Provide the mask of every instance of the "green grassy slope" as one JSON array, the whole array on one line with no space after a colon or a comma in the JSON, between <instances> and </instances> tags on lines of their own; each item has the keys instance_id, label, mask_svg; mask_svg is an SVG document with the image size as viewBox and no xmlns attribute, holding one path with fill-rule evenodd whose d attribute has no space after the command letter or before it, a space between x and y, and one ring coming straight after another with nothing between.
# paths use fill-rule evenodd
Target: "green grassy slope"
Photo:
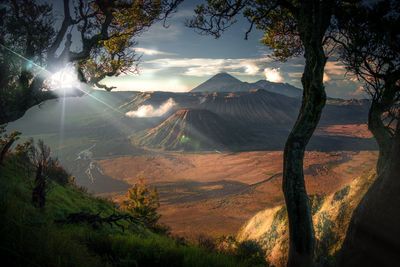
<instances>
[{"instance_id":1,"label":"green grassy slope","mask_svg":"<svg viewBox=\"0 0 400 267\"><path fill-rule=\"evenodd\" d=\"M119 212L112 202L94 197L73 186L63 186L53 183L49 192L45 210L39 210L31 205L32 179L24 172L23 164L11 156L0 170L0 250L3 266L86 266L211 266L255 266L248 260L240 260L232 255L207 251L195 246L182 244L167 236L154 233L142 226L125 224L125 231L118 227L104 226L95 229L87 225L81 224L68 225L54 223L55 220L64 218L70 213L83 211L93 213L99 213L104 216Z\"/></svg>"}]
</instances>

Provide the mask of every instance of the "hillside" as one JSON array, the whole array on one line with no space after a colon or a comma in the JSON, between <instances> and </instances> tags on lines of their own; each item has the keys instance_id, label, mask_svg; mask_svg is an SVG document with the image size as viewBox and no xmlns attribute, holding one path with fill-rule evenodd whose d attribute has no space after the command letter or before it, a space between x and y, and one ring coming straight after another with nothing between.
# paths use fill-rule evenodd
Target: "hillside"
<instances>
[{"instance_id":1,"label":"hillside","mask_svg":"<svg viewBox=\"0 0 400 267\"><path fill-rule=\"evenodd\" d=\"M314 228L317 241L316 246L316 255L318 266L335 266L335 256L341 247L353 212L375 178L375 173L371 172L367 172L358 176L349 184L334 193L327 196L315 195L311 196L311 200ZM259 212L242 227L237 236L238 240L254 240L262 246L265 252L267 260L275 266L280 267L285 266L287 259L288 244L287 217L285 206L277 206Z\"/></svg>"},{"instance_id":2,"label":"hillside","mask_svg":"<svg viewBox=\"0 0 400 267\"><path fill-rule=\"evenodd\" d=\"M296 98L301 98L302 96L302 90L294 86L287 83L276 83L265 80L260 80L252 84L258 87L257 88L263 89L270 92L280 94L291 97Z\"/></svg>"},{"instance_id":3,"label":"hillside","mask_svg":"<svg viewBox=\"0 0 400 267\"><path fill-rule=\"evenodd\" d=\"M84 223L60 223L72 213L83 212L103 216L118 215L122 214L112 202L94 197L78 187L71 185L62 185L51 182L46 206L44 210L37 209L31 203L31 190L32 177L26 177L26 164L16 157L12 155L0 170L0 233L1 237L0 246L2 262L5 266L52 266L57 267L82 266L155 266L221 266L255 266L251 259L239 258L233 254L229 255L210 251L172 238L164 234L157 234L138 223L128 222L98 224L94 227Z\"/></svg>"}]
</instances>

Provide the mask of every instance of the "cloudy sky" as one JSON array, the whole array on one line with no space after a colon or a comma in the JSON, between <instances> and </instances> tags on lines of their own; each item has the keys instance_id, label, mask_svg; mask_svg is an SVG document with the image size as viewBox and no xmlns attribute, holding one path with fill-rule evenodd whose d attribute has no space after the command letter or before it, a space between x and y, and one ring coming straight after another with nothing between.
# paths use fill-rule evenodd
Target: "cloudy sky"
<instances>
[{"instance_id":1,"label":"cloudy sky","mask_svg":"<svg viewBox=\"0 0 400 267\"><path fill-rule=\"evenodd\" d=\"M303 58L296 58L284 63L277 62L268 57L271 52L268 48L260 43L262 32L254 29L248 40L244 40L245 33L249 25L245 19L239 19L237 23L225 32L221 38L216 39L211 36L198 35L193 29L185 28L184 21L192 16L195 5L202 1L185 0L173 18L168 21L170 27L164 28L161 23L153 25L151 29L143 34L137 39L138 43L135 49L138 54L142 54L141 62L139 66L140 74L123 75L106 79L104 83L115 86L120 90L130 90L151 91L155 90L184 92L188 91L217 73L224 71L229 73L243 81L254 82L261 79L267 79L271 81L289 83L301 88L300 78L303 68ZM359 84L346 75L343 66L335 61L329 61L326 66L326 71L324 79L327 92L329 97L354 98L359 98L364 96Z\"/></svg>"}]
</instances>

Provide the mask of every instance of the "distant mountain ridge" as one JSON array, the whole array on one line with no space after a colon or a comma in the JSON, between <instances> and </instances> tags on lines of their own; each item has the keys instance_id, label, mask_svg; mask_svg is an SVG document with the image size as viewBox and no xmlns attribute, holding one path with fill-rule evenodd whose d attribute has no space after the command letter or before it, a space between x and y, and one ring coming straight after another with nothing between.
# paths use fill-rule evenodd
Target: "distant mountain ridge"
<instances>
[{"instance_id":1,"label":"distant mountain ridge","mask_svg":"<svg viewBox=\"0 0 400 267\"><path fill-rule=\"evenodd\" d=\"M253 90L262 89L270 92L279 94L291 97L298 98L302 96L302 90L289 84L285 83L276 83L265 80L260 80L254 83L243 82L228 73L223 72L215 75L206 81L191 90L191 92L243 92Z\"/></svg>"}]
</instances>

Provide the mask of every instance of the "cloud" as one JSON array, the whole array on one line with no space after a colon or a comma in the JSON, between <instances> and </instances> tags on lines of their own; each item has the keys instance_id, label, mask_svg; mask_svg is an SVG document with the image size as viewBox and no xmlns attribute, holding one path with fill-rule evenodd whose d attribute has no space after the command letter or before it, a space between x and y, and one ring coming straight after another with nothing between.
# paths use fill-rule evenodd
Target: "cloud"
<instances>
[{"instance_id":1,"label":"cloud","mask_svg":"<svg viewBox=\"0 0 400 267\"><path fill-rule=\"evenodd\" d=\"M260 70L260 69L256 64L248 63L249 64L245 64L244 69L245 67L245 73L250 74L248 75L253 75L257 74Z\"/></svg>"},{"instance_id":2,"label":"cloud","mask_svg":"<svg viewBox=\"0 0 400 267\"><path fill-rule=\"evenodd\" d=\"M267 81L274 82L283 82L284 80L279 70L279 68L265 68L264 70L264 74Z\"/></svg>"},{"instance_id":3,"label":"cloud","mask_svg":"<svg viewBox=\"0 0 400 267\"><path fill-rule=\"evenodd\" d=\"M244 58L232 59L210 58L163 58L147 61L145 65L161 69L174 68L180 68L185 69L181 72L186 76L204 77L214 75L223 71L245 75L255 75L260 74L260 70L272 59L266 58Z\"/></svg>"},{"instance_id":4,"label":"cloud","mask_svg":"<svg viewBox=\"0 0 400 267\"><path fill-rule=\"evenodd\" d=\"M323 78L323 82L327 82L331 80L330 76L325 72L324 73Z\"/></svg>"},{"instance_id":5,"label":"cloud","mask_svg":"<svg viewBox=\"0 0 400 267\"><path fill-rule=\"evenodd\" d=\"M289 72L288 75L288 77L293 78L301 78L303 74L302 72Z\"/></svg>"},{"instance_id":6,"label":"cloud","mask_svg":"<svg viewBox=\"0 0 400 267\"><path fill-rule=\"evenodd\" d=\"M325 70L326 74L330 76L345 76L346 72L345 66L341 63L337 61L328 61L327 63L326 61Z\"/></svg>"},{"instance_id":7,"label":"cloud","mask_svg":"<svg viewBox=\"0 0 400 267\"><path fill-rule=\"evenodd\" d=\"M141 47L134 48L135 51L147 55L151 56L160 55L175 55L172 53L166 52L154 49L150 49Z\"/></svg>"},{"instance_id":8,"label":"cloud","mask_svg":"<svg viewBox=\"0 0 400 267\"><path fill-rule=\"evenodd\" d=\"M193 86L190 86L180 79L175 77L159 77L153 73L149 73L146 70L146 74L142 75L129 75L114 77L107 77L101 82L109 86L113 86L117 87L114 91L163 91L182 92L186 92L190 90Z\"/></svg>"},{"instance_id":9,"label":"cloud","mask_svg":"<svg viewBox=\"0 0 400 267\"><path fill-rule=\"evenodd\" d=\"M349 92L349 94L348 95L352 97L360 97L365 96L366 92L363 86L359 86L353 91Z\"/></svg>"},{"instance_id":10,"label":"cloud","mask_svg":"<svg viewBox=\"0 0 400 267\"><path fill-rule=\"evenodd\" d=\"M144 105L140 106L137 110L127 112L125 115L129 117L141 117L139 118L146 117L159 117L165 114L169 111L175 106L176 106L176 102L171 98L169 98L169 99L160 105L159 108L155 108L151 105Z\"/></svg>"}]
</instances>

